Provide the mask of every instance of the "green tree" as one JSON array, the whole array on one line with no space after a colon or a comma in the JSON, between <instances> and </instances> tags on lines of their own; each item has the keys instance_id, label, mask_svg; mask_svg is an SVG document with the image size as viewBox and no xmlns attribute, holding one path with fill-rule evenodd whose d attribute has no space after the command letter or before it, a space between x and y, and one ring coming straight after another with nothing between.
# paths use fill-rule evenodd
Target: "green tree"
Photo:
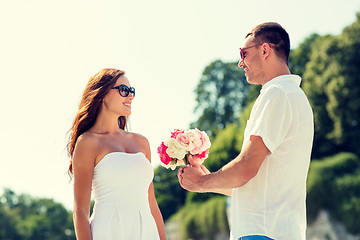
<instances>
[{"instance_id":1,"label":"green tree","mask_svg":"<svg viewBox=\"0 0 360 240\"><path fill-rule=\"evenodd\" d=\"M191 127L195 127L207 131L209 135L214 136L218 129L223 129L226 125L226 124L235 122L238 118L249 90L249 85L246 81L243 70L237 66L237 63L225 63L219 60L216 60L206 67L198 84L195 90L197 104L195 108L195 112L199 112L200 115L197 121L191 124Z\"/></svg>"},{"instance_id":2,"label":"green tree","mask_svg":"<svg viewBox=\"0 0 360 240\"><path fill-rule=\"evenodd\" d=\"M174 219L181 222L180 224L181 228L180 233L182 239L207 239L211 240L216 238L214 237L219 233L224 233L229 234L229 227L226 214L226 197L222 196L216 196L207 201L203 203L189 203L176 214L173 218Z\"/></svg>"},{"instance_id":3,"label":"green tree","mask_svg":"<svg viewBox=\"0 0 360 240\"><path fill-rule=\"evenodd\" d=\"M289 67L292 74L294 74L298 75L302 77L305 71L306 65L310 60L311 55L314 42L321 36L315 33L305 39L296 49L292 49L290 53L289 62Z\"/></svg>"},{"instance_id":4,"label":"green tree","mask_svg":"<svg viewBox=\"0 0 360 240\"><path fill-rule=\"evenodd\" d=\"M11 212L9 210L4 204L0 204L0 239L5 240L22 240L21 236L16 228L17 223L18 225L19 217L15 215Z\"/></svg>"},{"instance_id":5,"label":"green tree","mask_svg":"<svg viewBox=\"0 0 360 240\"><path fill-rule=\"evenodd\" d=\"M243 139L240 135L239 123L233 123L227 125L224 129L220 130L216 136L213 140L208 159L205 160L204 165L212 172L219 170L223 166L233 159L239 154L241 149L237 148L240 146L239 141Z\"/></svg>"},{"instance_id":6,"label":"green tree","mask_svg":"<svg viewBox=\"0 0 360 240\"><path fill-rule=\"evenodd\" d=\"M173 171L160 166L155 169L154 174L154 189L157 201L163 217L165 221L172 215L178 211L185 203L187 191L181 188L178 182L177 174L177 170Z\"/></svg>"},{"instance_id":7,"label":"green tree","mask_svg":"<svg viewBox=\"0 0 360 240\"><path fill-rule=\"evenodd\" d=\"M342 33L338 36L333 36L329 35L316 38L312 45L310 59L306 64L304 79L303 88L309 99L314 111L315 129L313 156L316 158L344 151L353 152L360 156L360 150L358 146L358 141L360 138L360 129L359 125L360 113L360 86L358 82L360 74L360 14L357 14L357 20L352 24L344 29Z\"/></svg>"},{"instance_id":8,"label":"green tree","mask_svg":"<svg viewBox=\"0 0 360 240\"><path fill-rule=\"evenodd\" d=\"M360 163L359 159L355 154L349 153L340 153L336 155L318 160L313 160L311 163L307 183L307 213L310 222L316 217L320 209L327 209L333 217L344 224L349 231L356 234L360 233L359 225L360 227L360 221L359 217L360 213Z\"/></svg>"},{"instance_id":9,"label":"green tree","mask_svg":"<svg viewBox=\"0 0 360 240\"><path fill-rule=\"evenodd\" d=\"M25 194L18 195L9 189L5 189L4 193L1 198L0 210L1 220L5 223L0 225L0 239L20 239L24 240L47 239L75 239L72 222L70 220L71 212L67 211L62 204L58 203L51 199L41 198L33 198Z\"/></svg>"},{"instance_id":10,"label":"green tree","mask_svg":"<svg viewBox=\"0 0 360 240\"><path fill-rule=\"evenodd\" d=\"M360 151L358 142L360 138L360 125L359 121L360 117L360 87L359 83L360 69L360 12L357 15L357 20L352 24L344 29L341 35L337 38L338 44L338 49L334 52L337 63L337 66L339 70L336 81L331 82L328 88L329 102L327 108L330 117L334 123L334 127L330 135L337 146L341 147L342 151L348 151L353 152L360 156Z\"/></svg>"}]
</instances>

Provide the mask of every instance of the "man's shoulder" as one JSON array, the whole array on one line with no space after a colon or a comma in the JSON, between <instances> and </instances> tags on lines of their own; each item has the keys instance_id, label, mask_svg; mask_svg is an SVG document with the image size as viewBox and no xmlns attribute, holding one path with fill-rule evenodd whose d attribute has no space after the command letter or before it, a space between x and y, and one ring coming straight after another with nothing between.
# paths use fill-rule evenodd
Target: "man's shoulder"
<instances>
[{"instance_id":1,"label":"man's shoulder","mask_svg":"<svg viewBox=\"0 0 360 240\"><path fill-rule=\"evenodd\" d=\"M264 89L262 89L258 98L261 99L280 99L286 97L287 92L288 92L286 87L285 87L281 84L276 83L268 86Z\"/></svg>"},{"instance_id":2,"label":"man's shoulder","mask_svg":"<svg viewBox=\"0 0 360 240\"><path fill-rule=\"evenodd\" d=\"M264 85L262 89L265 92L272 90L270 91L285 91L283 92L301 90L300 85L301 81L301 77L297 75L282 75L277 77L276 77L269 81Z\"/></svg>"}]
</instances>

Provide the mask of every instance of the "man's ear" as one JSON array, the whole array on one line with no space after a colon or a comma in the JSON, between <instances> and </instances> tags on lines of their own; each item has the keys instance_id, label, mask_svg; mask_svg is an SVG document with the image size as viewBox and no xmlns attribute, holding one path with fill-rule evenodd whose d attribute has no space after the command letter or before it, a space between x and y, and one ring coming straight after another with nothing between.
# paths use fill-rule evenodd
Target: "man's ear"
<instances>
[{"instance_id":1,"label":"man's ear","mask_svg":"<svg viewBox=\"0 0 360 240\"><path fill-rule=\"evenodd\" d=\"M269 52L270 46L268 43L264 43L262 46L263 53L264 57L268 57L267 56Z\"/></svg>"}]
</instances>

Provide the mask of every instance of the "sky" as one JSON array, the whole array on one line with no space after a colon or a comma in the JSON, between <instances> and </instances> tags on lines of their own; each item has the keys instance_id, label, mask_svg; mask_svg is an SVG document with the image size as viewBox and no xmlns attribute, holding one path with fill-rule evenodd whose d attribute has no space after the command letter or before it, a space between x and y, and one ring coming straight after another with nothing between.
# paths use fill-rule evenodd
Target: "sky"
<instances>
[{"instance_id":1,"label":"sky","mask_svg":"<svg viewBox=\"0 0 360 240\"><path fill-rule=\"evenodd\" d=\"M160 163L155 149L176 128L188 128L198 115L193 112L196 104L194 92L205 66L218 59L227 62L239 61L239 48L243 44L246 33L258 24L270 21L278 22L288 31L291 41L291 48L295 48L312 33L325 34L338 34L356 19L356 12L360 12L360 1L356 0L302 0L255 0L251 1L231 0L184 0L180 1L164 0L131 0L60 0L0 0L0 69L1 73L0 116L0 195L4 188L10 188L18 194L24 193L36 197L52 198L71 210L73 198L72 186L66 173L69 162L66 150L69 129L75 116L81 95L89 78L102 68L115 68L125 70L127 78L136 89L136 97L133 102L130 120L130 131L144 135L149 140L152 152L152 164L155 169Z\"/></svg>"}]
</instances>

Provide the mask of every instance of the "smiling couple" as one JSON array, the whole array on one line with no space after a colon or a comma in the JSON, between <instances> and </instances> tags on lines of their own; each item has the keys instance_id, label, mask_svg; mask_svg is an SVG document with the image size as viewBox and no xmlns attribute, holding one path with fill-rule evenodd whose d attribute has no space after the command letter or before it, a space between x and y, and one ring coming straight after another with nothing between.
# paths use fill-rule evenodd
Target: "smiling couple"
<instances>
[{"instance_id":1,"label":"smiling couple","mask_svg":"<svg viewBox=\"0 0 360 240\"><path fill-rule=\"evenodd\" d=\"M248 83L263 86L254 104L245 129L242 150L235 159L229 159L229 162L216 172L209 172L205 166L179 168L178 174L179 183L186 190L196 192L213 192L231 196L231 240L263 240L267 239L286 240L305 240L306 222L306 181L310 160L314 131L312 110L306 96L300 87L301 77L291 74L288 66L290 47L289 34L277 23L264 23L257 26L245 36L245 44L240 50L240 59L238 66L244 69ZM163 220L155 198L152 181L153 173L149 143L144 136L126 131L127 118L131 113L131 103L135 96L135 90L130 84L123 71L114 69L103 69L90 79L83 94L78 111L71 129L68 148L71 159L69 171L74 183L74 222L77 239L140 239L145 240L166 239ZM90 216L91 191L96 199L92 216ZM195 157L189 157L189 161L196 161Z\"/></svg>"}]
</instances>

